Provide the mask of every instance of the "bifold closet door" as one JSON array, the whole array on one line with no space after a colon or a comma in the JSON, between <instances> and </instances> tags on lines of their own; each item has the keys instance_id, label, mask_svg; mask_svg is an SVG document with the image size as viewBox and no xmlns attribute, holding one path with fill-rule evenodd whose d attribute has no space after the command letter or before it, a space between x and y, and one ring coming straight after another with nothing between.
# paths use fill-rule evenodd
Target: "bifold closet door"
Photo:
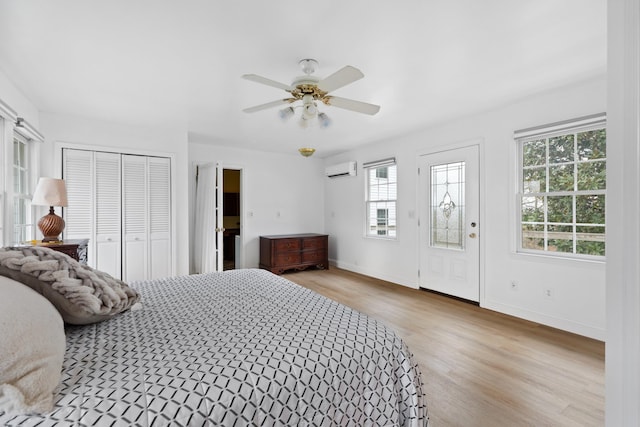
<instances>
[{"instance_id":1,"label":"bifold closet door","mask_svg":"<svg viewBox=\"0 0 640 427\"><path fill-rule=\"evenodd\" d=\"M148 278L148 251L147 236L149 209L148 211L147 176L147 157L131 155L122 155L122 220L123 242L123 281L143 280Z\"/></svg>"},{"instance_id":2,"label":"bifold closet door","mask_svg":"<svg viewBox=\"0 0 640 427\"><path fill-rule=\"evenodd\" d=\"M65 239L89 239L88 265L105 272L116 278L121 278L121 205L120 154L71 149L63 149L63 174L66 184L68 196L68 205L64 210L64 217L66 224L64 235Z\"/></svg>"},{"instance_id":3,"label":"bifold closet door","mask_svg":"<svg viewBox=\"0 0 640 427\"><path fill-rule=\"evenodd\" d=\"M141 280L171 276L173 272L171 228L171 165L170 158L64 148L63 153L63 176L66 181L69 202L63 213L67 225L64 234L65 239L89 239L88 261L89 265L125 281Z\"/></svg>"},{"instance_id":4,"label":"bifold closet door","mask_svg":"<svg viewBox=\"0 0 640 427\"><path fill-rule=\"evenodd\" d=\"M94 218L95 212L94 193L94 152L90 151L71 149L63 149L63 177L65 181L67 192L68 206L63 208L63 215L65 222L65 228L63 234L64 239L89 239L88 256L88 264L96 268L96 257L94 235Z\"/></svg>"},{"instance_id":5,"label":"bifold closet door","mask_svg":"<svg viewBox=\"0 0 640 427\"><path fill-rule=\"evenodd\" d=\"M123 280L128 281L166 277L171 275L171 203L170 158L122 155L122 219L123 241Z\"/></svg>"},{"instance_id":6,"label":"bifold closet door","mask_svg":"<svg viewBox=\"0 0 640 427\"><path fill-rule=\"evenodd\" d=\"M149 251L150 273L149 278L153 279L170 276L172 263L171 254L171 196L170 173L170 158L148 157L147 162L148 167L149 221Z\"/></svg>"},{"instance_id":7,"label":"bifold closet door","mask_svg":"<svg viewBox=\"0 0 640 427\"><path fill-rule=\"evenodd\" d=\"M95 170L95 236L96 268L118 278L122 278L121 261L121 193L120 154L116 153L94 152Z\"/></svg>"}]
</instances>

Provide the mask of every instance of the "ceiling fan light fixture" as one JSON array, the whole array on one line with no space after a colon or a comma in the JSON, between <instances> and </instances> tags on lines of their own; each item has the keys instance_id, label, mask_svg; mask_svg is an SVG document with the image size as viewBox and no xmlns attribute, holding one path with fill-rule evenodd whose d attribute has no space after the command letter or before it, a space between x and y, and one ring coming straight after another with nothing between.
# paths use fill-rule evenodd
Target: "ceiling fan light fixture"
<instances>
[{"instance_id":1,"label":"ceiling fan light fixture","mask_svg":"<svg viewBox=\"0 0 640 427\"><path fill-rule=\"evenodd\" d=\"M308 103L303 106L302 113L302 117L307 120L312 119L316 117L318 112L316 107L314 103Z\"/></svg>"},{"instance_id":2,"label":"ceiling fan light fixture","mask_svg":"<svg viewBox=\"0 0 640 427\"><path fill-rule=\"evenodd\" d=\"M281 119L281 120L285 121L289 120L293 116L295 112L293 107L290 106L283 109L279 110L279 115Z\"/></svg>"},{"instance_id":3,"label":"ceiling fan light fixture","mask_svg":"<svg viewBox=\"0 0 640 427\"><path fill-rule=\"evenodd\" d=\"M320 125L321 128L326 128L330 126L331 124L331 120L327 115L327 114L321 112L317 115L318 121Z\"/></svg>"},{"instance_id":4,"label":"ceiling fan light fixture","mask_svg":"<svg viewBox=\"0 0 640 427\"><path fill-rule=\"evenodd\" d=\"M312 148L302 147L304 148L299 148L299 153L304 157L309 157L314 154L315 150L316 149Z\"/></svg>"},{"instance_id":5,"label":"ceiling fan light fixture","mask_svg":"<svg viewBox=\"0 0 640 427\"><path fill-rule=\"evenodd\" d=\"M317 60L311 59L303 59L299 61L299 64L302 70L305 74L309 75L313 73L317 70L318 64Z\"/></svg>"},{"instance_id":6,"label":"ceiling fan light fixture","mask_svg":"<svg viewBox=\"0 0 640 427\"><path fill-rule=\"evenodd\" d=\"M301 128L306 129L308 128L310 124L310 120L306 119L303 114L299 119L298 123Z\"/></svg>"}]
</instances>

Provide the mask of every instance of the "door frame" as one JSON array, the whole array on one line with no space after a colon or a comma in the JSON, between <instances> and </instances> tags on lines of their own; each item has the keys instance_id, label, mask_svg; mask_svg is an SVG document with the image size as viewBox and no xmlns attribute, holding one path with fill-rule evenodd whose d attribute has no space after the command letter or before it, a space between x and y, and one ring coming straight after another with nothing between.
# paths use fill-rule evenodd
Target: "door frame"
<instances>
[{"instance_id":1,"label":"door frame","mask_svg":"<svg viewBox=\"0 0 640 427\"><path fill-rule=\"evenodd\" d=\"M421 157L442 152L476 146L478 147L478 188L479 194L478 221L483 231L479 243L479 305L484 307L485 299L485 280L486 238L483 237L487 235L485 208L485 167L484 169L485 161L484 151L485 143L484 138L475 138L447 144L436 145L427 149L421 149L416 152L415 159L416 186L415 195L417 212L416 231L416 252L418 255L416 259L416 271L420 271L420 247L421 243L420 236L421 226L427 226L419 223L422 213L418 202L420 195L420 176L418 172ZM416 277L416 288L420 290L420 277Z\"/></svg>"}]
</instances>

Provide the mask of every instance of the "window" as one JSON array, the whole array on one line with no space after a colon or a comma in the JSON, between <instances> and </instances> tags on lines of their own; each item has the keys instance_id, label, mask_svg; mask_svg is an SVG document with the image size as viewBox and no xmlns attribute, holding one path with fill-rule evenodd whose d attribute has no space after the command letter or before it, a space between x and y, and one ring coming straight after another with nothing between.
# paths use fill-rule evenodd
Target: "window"
<instances>
[{"instance_id":1,"label":"window","mask_svg":"<svg viewBox=\"0 0 640 427\"><path fill-rule=\"evenodd\" d=\"M30 150L30 146L31 142L17 133L15 133L13 143L13 219L14 229L13 242L17 244L33 238L34 229L32 209L31 210L32 186L31 181L32 174Z\"/></svg>"},{"instance_id":2,"label":"window","mask_svg":"<svg viewBox=\"0 0 640 427\"><path fill-rule=\"evenodd\" d=\"M367 188L366 197L367 224L366 229L366 236L373 237L396 238L396 210L397 188L397 168L395 163L395 159L386 159L379 161L366 163L362 166L366 169L366 184Z\"/></svg>"},{"instance_id":3,"label":"window","mask_svg":"<svg viewBox=\"0 0 640 427\"><path fill-rule=\"evenodd\" d=\"M543 253L580 258L601 258L605 256L606 131L604 114L538 128L516 132L518 147L520 173L518 195L519 229L519 252Z\"/></svg>"}]
</instances>

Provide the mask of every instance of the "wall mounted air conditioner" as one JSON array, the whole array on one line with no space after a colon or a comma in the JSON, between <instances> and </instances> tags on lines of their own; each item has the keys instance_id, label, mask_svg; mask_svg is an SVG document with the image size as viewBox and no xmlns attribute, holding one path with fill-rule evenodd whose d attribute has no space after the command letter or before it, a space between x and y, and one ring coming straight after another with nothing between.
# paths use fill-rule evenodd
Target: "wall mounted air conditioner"
<instances>
[{"instance_id":1,"label":"wall mounted air conditioner","mask_svg":"<svg viewBox=\"0 0 640 427\"><path fill-rule=\"evenodd\" d=\"M351 161L347 162L326 167L326 177L333 178L345 176L356 176L357 172L356 171L356 161Z\"/></svg>"}]
</instances>

